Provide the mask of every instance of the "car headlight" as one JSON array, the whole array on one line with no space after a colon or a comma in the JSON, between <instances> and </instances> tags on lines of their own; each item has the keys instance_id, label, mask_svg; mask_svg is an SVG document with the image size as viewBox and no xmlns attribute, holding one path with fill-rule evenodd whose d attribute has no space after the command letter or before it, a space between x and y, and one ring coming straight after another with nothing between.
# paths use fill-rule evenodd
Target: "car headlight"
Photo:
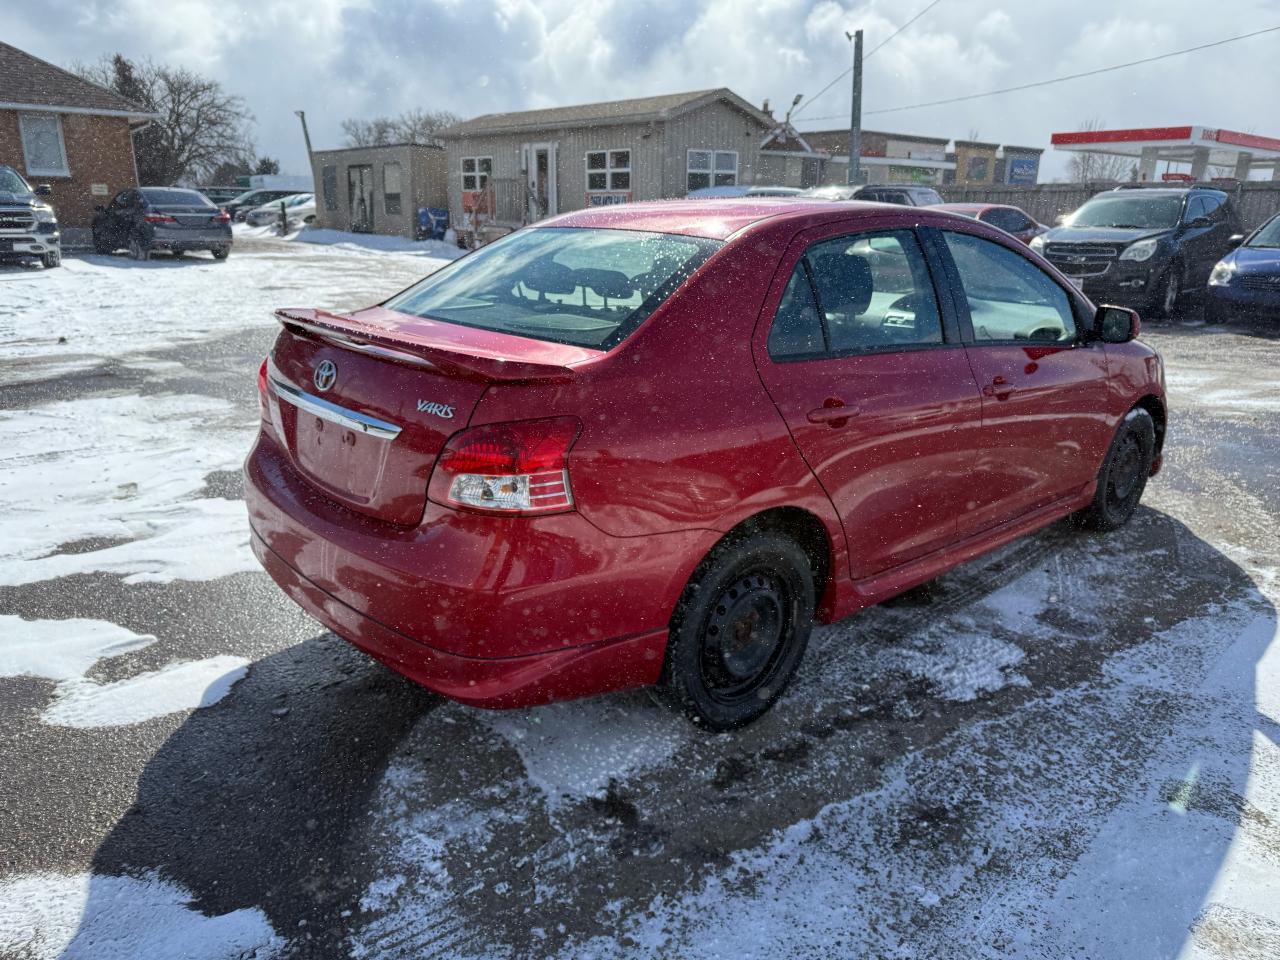
<instances>
[{"instance_id":1,"label":"car headlight","mask_svg":"<svg viewBox=\"0 0 1280 960\"><path fill-rule=\"evenodd\" d=\"M1158 243L1157 239L1153 238L1136 242L1128 246L1122 253L1119 259L1132 261L1143 262L1147 261L1155 254Z\"/></svg>"},{"instance_id":2,"label":"car headlight","mask_svg":"<svg viewBox=\"0 0 1280 960\"><path fill-rule=\"evenodd\" d=\"M40 206L33 209L37 223L56 223L56 215L52 207L46 206Z\"/></svg>"},{"instance_id":3,"label":"car headlight","mask_svg":"<svg viewBox=\"0 0 1280 960\"><path fill-rule=\"evenodd\" d=\"M1029 245L1030 249L1039 253L1043 252L1044 244L1044 240L1042 236L1036 236L1031 239Z\"/></svg>"},{"instance_id":4,"label":"car headlight","mask_svg":"<svg viewBox=\"0 0 1280 960\"><path fill-rule=\"evenodd\" d=\"M1214 267L1210 275L1208 282L1210 286L1221 286L1229 284L1235 271L1235 266L1234 262L1226 261L1220 261Z\"/></svg>"}]
</instances>

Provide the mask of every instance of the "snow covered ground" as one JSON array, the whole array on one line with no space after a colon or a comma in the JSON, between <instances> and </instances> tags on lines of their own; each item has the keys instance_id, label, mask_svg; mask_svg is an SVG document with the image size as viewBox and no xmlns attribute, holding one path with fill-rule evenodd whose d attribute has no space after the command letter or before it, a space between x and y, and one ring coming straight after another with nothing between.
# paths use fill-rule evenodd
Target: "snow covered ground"
<instances>
[{"instance_id":1,"label":"snow covered ground","mask_svg":"<svg viewBox=\"0 0 1280 960\"><path fill-rule=\"evenodd\" d=\"M851 620L816 631L796 686L760 724L730 736L708 737L634 693L500 714L440 702L385 671L301 616L253 564L236 475L257 423L254 377L280 305L356 306L383 298L443 262L440 247L314 235L305 243L240 228L230 261L70 257L61 270L0 269L0 958L275 957L1280 957L1280 544L1280 427L1274 419L1280 340L1239 331L1152 327L1147 334L1167 355L1174 410L1168 464L1131 527L1105 538L1055 526Z\"/></svg>"}]
</instances>

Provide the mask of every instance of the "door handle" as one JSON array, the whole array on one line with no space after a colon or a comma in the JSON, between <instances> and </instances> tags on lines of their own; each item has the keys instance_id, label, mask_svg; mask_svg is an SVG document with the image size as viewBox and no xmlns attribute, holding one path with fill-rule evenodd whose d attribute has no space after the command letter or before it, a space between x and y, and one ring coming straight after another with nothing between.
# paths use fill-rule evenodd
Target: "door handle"
<instances>
[{"instance_id":1,"label":"door handle","mask_svg":"<svg viewBox=\"0 0 1280 960\"><path fill-rule=\"evenodd\" d=\"M998 375L993 378L991 383L983 388L982 392L985 397L995 397L996 399L1003 400L1007 399L1013 391L1008 385L1007 379L1003 375Z\"/></svg>"},{"instance_id":2,"label":"door handle","mask_svg":"<svg viewBox=\"0 0 1280 960\"><path fill-rule=\"evenodd\" d=\"M828 398L822 407L809 411L807 418L809 422L814 424L827 423L834 427L842 426L849 419L858 415L858 410L845 405L843 401L837 398Z\"/></svg>"}]
</instances>

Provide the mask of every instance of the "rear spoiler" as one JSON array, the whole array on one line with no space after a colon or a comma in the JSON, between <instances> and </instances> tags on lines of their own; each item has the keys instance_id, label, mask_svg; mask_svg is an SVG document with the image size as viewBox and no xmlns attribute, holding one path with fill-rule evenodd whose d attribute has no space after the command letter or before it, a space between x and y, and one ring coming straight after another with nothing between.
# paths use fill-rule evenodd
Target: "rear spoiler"
<instances>
[{"instance_id":1,"label":"rear spoiler","mask_svg":"<svg viewBox=\"0 0 1280 960\"><path fill-rule=\"evenodd\" d=\"M355 317L316 309L283 308L275 311L275 316L285 328L317 337L345 349L390 361L462 378L498 381L560 380L570 378L574 370L567 363L591 359L599 351L549 344L547 353L557 354L557 362L516 359L470 345L454 347L441 338L432 338L419 332L363 322ZM377 307L363 313L380 313Z\"/></svg>"}]
</instances>

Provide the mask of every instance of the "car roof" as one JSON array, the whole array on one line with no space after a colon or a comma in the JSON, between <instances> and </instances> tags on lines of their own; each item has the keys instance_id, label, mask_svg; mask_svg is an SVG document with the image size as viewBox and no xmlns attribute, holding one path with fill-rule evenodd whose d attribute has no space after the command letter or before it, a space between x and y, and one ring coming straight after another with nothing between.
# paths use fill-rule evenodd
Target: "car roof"
<instances>
[{"instance_id":1,"label":"car roof","mask_svg":"<svg viewBox=\"0 0 1280 960\"><path fill-rule=\"evenodd\" d=\"M930 205L932 209L958 212L959 211L967 211L982 212L990 209L1003 208L1016 209L1009 205L972 202L959 202L955 203L950 203L934 204Z\"/></svg>"},{"instance_id":2,"label":"car roof","mask_svg":"<svg viewBox=\"0 0 1280 960\"><path fill-rule=\"evenodd\" d=\"M928 207L914 207L854 200L832 201L803 197L744 197L746 198L653 201L592 208L571 212L537 224L543 227L569 227L634 230L687 235L719 240L726 240L743 230L763 222L780 223L793 220L801 228L809 223L819 223L825 220L891 215L900 217L906 222L915 222Z\"/></svg>"}]
</instances>

